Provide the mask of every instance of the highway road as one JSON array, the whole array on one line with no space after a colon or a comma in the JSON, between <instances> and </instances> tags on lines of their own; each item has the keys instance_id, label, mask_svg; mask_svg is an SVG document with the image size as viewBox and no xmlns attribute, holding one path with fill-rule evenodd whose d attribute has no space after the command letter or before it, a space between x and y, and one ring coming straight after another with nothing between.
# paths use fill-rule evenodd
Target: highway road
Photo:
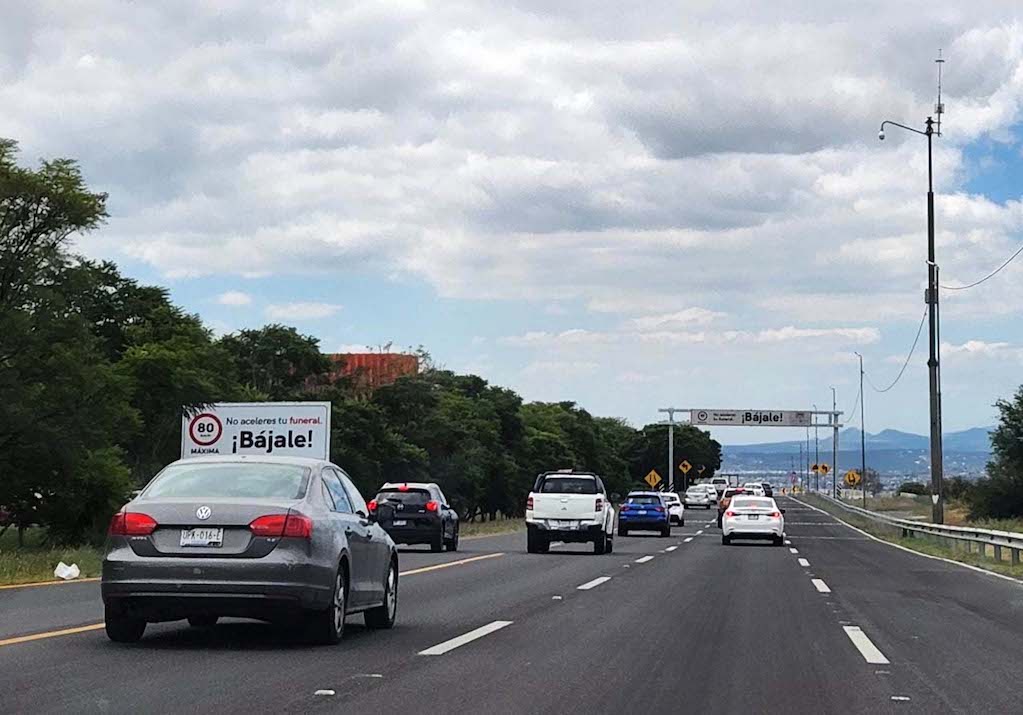
<instances>
[{"instance_id":1,"label":"highway road","mask_svg":"<svg viewBox=\"0 0 1023 715\"><path fill-rule=\"evenodd\" d=\"M1018 677L1023 670L1023 585L906 552L878 542L795 500L782 498L790 543L781 548L755 543L722 546L710 512L688 511L686 527L673 529L672 538L618 537L613 555L596 556L583 546L559 546L547 555L526 555L524 533L464 540L461 552L438 554L403 548L399 623L392 632L370 632L354 617L340 647L312 647L295 643L277 628L253 622L229 620L208 631L177 624L152 625L141 643L128 646L110 644L103 633L97 582L0 590L0 708L9 713L182 712L201 709L206 713L329 711L376 713L422 711L515 713L652 712L739 713L1023 713Z\"/></svg>"}]
</instances>

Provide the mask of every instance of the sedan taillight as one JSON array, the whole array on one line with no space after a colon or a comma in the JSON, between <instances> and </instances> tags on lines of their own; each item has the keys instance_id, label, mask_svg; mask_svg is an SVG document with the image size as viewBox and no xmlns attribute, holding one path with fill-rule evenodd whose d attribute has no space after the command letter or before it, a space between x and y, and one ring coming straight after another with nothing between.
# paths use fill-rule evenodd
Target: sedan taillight
<instances>
[{"instance_id":1,"label":"sedan taillight","mask_svg":"<svg viewBox=\"0 0 1023 715\"><path fill-rule=\"evenodd\" d=\"M378 507L378 503L376 499L374 499L367 503L367 506L371 514L372 513L376 512Z\"/></svg>"},{"instance_id":2,"label":"sedan taillight","mask_svg":"<svg viewBox=\"0 0 1023 715\"><path fill-rule=\"evenodd\" d=\"M249 524L250 531L256 536L274 538L279 538L283 536L307 539L311 538L312 530L312 521L309 517L299 514L274 514L258 517Z\"/></svg>"},{"instance_id":3,"label":"sedan taillight","mask_svg":"<svg viewBox=\"0 0 1023 715\"><path fill-rule=\"evenodd\" d=\"M432 500L425 503L425 510L428 512L437 512L439 508L439 502Z\"/></svg>"},{"instance_id":4,"label":"sedan taillight","mask_svg":"<svg viewBox=\"0 0 1023 715\"><path fill-rule=\"evenodd\" d=\"M732 517L734 517L738 515L736 512L729 510L725 512L725 516Z\"/></svg>"},{"instance_id":5,"label":"sedan taillight","mask_svg":"<svg viewBox=\"0 0 1023 715\"><path fill-rule=\"evenodd\" d=\"M771 512L771 513L767 515L771 518L778 518L781 516L780 512Z\"/></svg>"},{"instance_id":6,"label":"sedan taillight","mask_svg":"<svg viewBox=\"0 0 1023 715\"><path fill-rule=\"evenodd\" d=\"M118 512L111 520L108 531L109 535L130 536L146 536L151 534L158 525L155 519L144 513L128 512Z\"/></svg>"}]
</instances>

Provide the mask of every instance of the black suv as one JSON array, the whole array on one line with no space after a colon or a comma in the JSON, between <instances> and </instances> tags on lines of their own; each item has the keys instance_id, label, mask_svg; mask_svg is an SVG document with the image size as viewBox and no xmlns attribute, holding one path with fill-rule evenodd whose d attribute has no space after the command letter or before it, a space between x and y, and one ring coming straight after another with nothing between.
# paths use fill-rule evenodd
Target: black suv
<instances>
[{"instance_id":1,"label":"black suv","mask_svg":"<svg viewBox=\"0 0 1023 715\"><path fill-rule=\"evenodd\" d=\"M457 551L459 539L459 518L456 511L450 507L447 500L436 483L386 483L368 505L380 525L391 537L395 543L408 545L419 544L429 544L432 551L438 552L446 547L448 551Z\"/></svg>"}]
</instances>

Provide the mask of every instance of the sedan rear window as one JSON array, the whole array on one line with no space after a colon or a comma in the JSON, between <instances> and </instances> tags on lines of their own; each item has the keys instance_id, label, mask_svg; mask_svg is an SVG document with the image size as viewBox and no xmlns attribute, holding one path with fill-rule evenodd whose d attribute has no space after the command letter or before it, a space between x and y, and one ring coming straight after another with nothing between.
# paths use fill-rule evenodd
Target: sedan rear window
<instances>
[{"instance_id":1,"label":"sedan rear window","mask_svg":"<svg viewBox=\"0 0 1023 715\"><path fill-rule=\"evenodd\" d=\"M592 478L570 477L546 477L541 486L540 492L545 493L586 494L597 494L596 480Z\"/></svg>"},{"instance_id":2,"label":"sedan rear window","mask_svg":"<svg viewBox=\"0 0 1023 715\"><path fill-rule=\"evenodd\" d=\"M308 481L309 469L296 465L248 462L244 463L204 463L196 462L171 465L158 475L143 494L144 498L164 497L197 498L223 497L230 498L276 498L293 500L304 497Z\"/></svg>"},{"instance_id":3,"label":"sedan rear window","mask_svg":"<svg viewBox=\"0 0 1023 715\"><path fill-rule=\"evenodd\" d=\"M420 506L431 500L429 492L425 490L410 489L408 490L391 490L381 491L376 498L378 502L385 500L392 503L399 503L410 506Z\"/></svg>"},{"instance_id":4,"label":"sedan rear window","mask_svg":"<svg viewBox=\"0 0 1023 715\"><path fill-rule=\"evenodd\" d=\"M627 497L627 503L631 504L660 505L661 501L658 496L650 495L637 495Z\"/></svg>"},{"instance_id":5,"label":"sedan rear window","mask_svg":"<svg viewBox=\"0 0 1023 715\"><path fill-rule=\"evenodd\" d=\"M732 503L733 507L738 508L749 508L774 509L775 505L773 501L769 499L736 496Z\"/></svg>"}]
</instances>

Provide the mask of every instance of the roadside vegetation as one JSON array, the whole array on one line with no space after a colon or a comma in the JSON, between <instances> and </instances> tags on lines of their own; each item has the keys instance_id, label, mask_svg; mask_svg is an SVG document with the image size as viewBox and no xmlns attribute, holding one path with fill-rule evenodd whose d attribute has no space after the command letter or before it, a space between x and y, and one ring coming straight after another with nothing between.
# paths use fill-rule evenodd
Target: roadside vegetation
<instances>
[{"instance_id":1,"label":"roadside vegetation","mask_svg":"<svg viewBox=\"0 0 1023 715\"><path fill-rule=\"evenodd\" d=\"M317 339L286 325L273 324L218 337L198 317L173 304L166 288L144 285L122 274L114 263L89 260L72 252L71 240L85 233L100 231L107 216L107 195L90 190L74 161L58 159L30 168L18 165L17 144L0 138L0 544L0 580L50 578L56 561L77 562L86 574L94 573L91 547L101 544L109 519L132 492L179 455L181 415L219 401L319 400L332 402L331 459L349 470L363 494L371 496L384 481L437 481L461 515L468 531L512 528L537 473L550 469L573 468L599 472L612 492L625 493L656 467L663 478L666 427L653 424L638 429L615 417L597 417L572 402L526 402L514 391L435 365L426 351L418 348L422 372L367 394L337 375L337 367L321 350ZM720 467L720 445L699 428L676 428L674 454L704 468L705 479Z\"/></svg>"}]
</instances>

